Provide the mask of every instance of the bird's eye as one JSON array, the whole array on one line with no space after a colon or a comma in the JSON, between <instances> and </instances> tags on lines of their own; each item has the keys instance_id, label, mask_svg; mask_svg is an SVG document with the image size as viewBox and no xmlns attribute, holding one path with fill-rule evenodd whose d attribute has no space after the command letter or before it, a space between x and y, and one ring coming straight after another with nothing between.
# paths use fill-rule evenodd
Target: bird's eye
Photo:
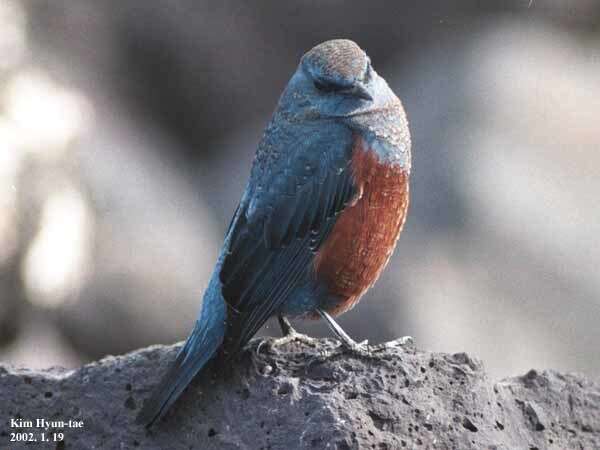
<instances>
[{"instance_id":1,"label":"bird's eye","mask_svg":"<svg viewBox=\"0 0 600 450\"><path fill-rule=\"evenodd\" d=\"M366 71L365 72L364 81L367 82L371 80L372 78L372 67L369 60L369 62L367 65Z\"/></svg>"},{"instance_id":2,"label":"bird's eye","mask_svg":"<svg viewBox=\"0 0 600 450\"><path fill-rule=\"evenodd\" d=\"M335 83L327 81L321 80L314 80L314 85L318 90L326 93L343 91L346 87Z\"/></svg>"}]
</instances>

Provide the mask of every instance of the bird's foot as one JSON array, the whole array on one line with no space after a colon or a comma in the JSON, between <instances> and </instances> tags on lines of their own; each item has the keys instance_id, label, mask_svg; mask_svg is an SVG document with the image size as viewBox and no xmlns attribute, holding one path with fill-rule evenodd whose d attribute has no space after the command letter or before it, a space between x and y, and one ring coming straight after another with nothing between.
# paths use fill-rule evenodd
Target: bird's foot
<instances>
[{"instance_id":1,"label":"bird's foot","mask_svg":"<svg viewBox=\"0 0 600 450\"><path fill-rule=\"evenodd\" d=\"M379 353L383 352L390 349L403 348L414 344L413 338L409 336L405 336L394 340L374 345L369 345L367 340L358 343L350 339L341 339L338 346L330 350L326 350L322 352L316 357L309 362L309 366L315 363L321 363L332 358L350 355L360 358L373 359L379 358Z\"/></svg>"},{"instance_id":2,"label":"bird's foot","mask_svg":"<svg viewBox=\"0 0 600 450\"><path fill-rule=\"evenodd\" d=\"M318 339L312 338L304 334L298 333L293 329L284 336L280 338L267 337L256 341L251 348L251 359L255 369L259 375L267 375L273 372L281 361L277 358L276 351L277 347L294 342L299 342L314 348L319 346Z\"/></svg>"},{"instance_id":3,"label":"bird's foot","mask_svg":"<svg viewBox=\"0 0 600 450\"><path fill-rule=\"evenodd\" d=\"M410 336L405 336L386 342L377 345L376 347L382 350L393 348L397 348L410 347L414 346L414 338Z\"/></svg>"},{"instance_id":4,"label":"bird's foot","mask_svg":"<svg viewBox=\"0 0 600 450\"><path fill-rule=\"evenodd\" d=\"M276 348L293 342L299 342L305 345L313 348L318 346L318 340L301 333L299 333L293 329L290 329L286 335L280 338L266 338L261 340L256 346L255 353L259 357L263 349L268 353L273 353Z\"/></svg>"},{"instance_id":5,"label":"bird's foot","mask_svg":"<svg viewBox=\"0 0 600 450\"><path fill-rule=\"evenodd\" d=\"M318 340L296 331L287 318L279 314L278 319L283 335L283 337L275 339L270 339L267 345L270 351L271 350L279 346L288 344L292 342L299 342L311 347L316 347L318 343ZM260 348L256 350L260 352Z\"/></svg>"},{"instance_id":6,"label":"bird's foot","mask_svg":"<svg viewBox=\"0 0 600 450\"><path fill-rule=\"evenodd\" d=\"M391 349L408 347L414 345L414 339L410 336L404 336L391 341L380 343L382 344L368 345L368 340L360 343L351 343L349 345L343 342L342 345L347 347L349 351L359 355L374 356L374 354Z\"/></svg>"},{"instance_id":7,"label":"bird's foot","mask_svg":"<svg viewBox=\"0 0 600 450\"><path fill-rule=\"evenodd\" d=\"M289 333L280 338L274 339L269 342L269 349L273 349L279 346L285 345L294 342L299 342L311 347L316 347L318 344L318 340L307 335L298 332L292 329Z\"/></svg>"},{"instance_id":8,"label":"bird's foot","mask_svg":"<svg viewBox=\"0 0 600 450\"><path fill-rule=\"evenodd\" d=\"M356 342L350 339L346 340L345 339L340 341L340 345L329 351L325 351L326 356L332 357L333 356L348 355L352 355L365 358L373 357L376 351L378 346L369 345L368 340L365 340L360 342Z\"/></svg>"},{"instance_id":9,"label":"bird's foot","mask_svg":"<svg viewBox=\"0 0 600 450\"><path fill-rule=\"evenodd\" d=\"M271 348L273 338L267 337L265 338L257 339L250 342L247 348L250 350L250 358L256 372L260 375L266 375L272 372L275 366L274 359L268 354L271 352L260 352L264 348L272 349Z\"/></svg>"}]
</instances>

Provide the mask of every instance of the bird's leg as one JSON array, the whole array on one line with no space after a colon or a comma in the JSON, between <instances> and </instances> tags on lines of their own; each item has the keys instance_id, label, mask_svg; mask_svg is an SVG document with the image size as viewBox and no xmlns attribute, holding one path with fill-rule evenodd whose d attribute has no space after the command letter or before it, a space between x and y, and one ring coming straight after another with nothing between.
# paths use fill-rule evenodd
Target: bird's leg
<instances>
[{"instance_id":1,"label":"bird's leg","mask_svg":"<svg viewBox=\"0 0 600 450\"><path fill-rule=\"evenodd\" d=\"M278 314L278 320L283 336L282 338L277 339L272 343L275 345L280 345L295 341L303 343L310 346L316 346L316 339L310 337L304 334L297 332L293 327L289 321L283 314Z\"/></svg>"},{"instance_id":2,"label":"bird's leg","mask_svg":"<svg viewBox=\"0 0 600 450\"><path fill-rule=\"evenodd\" d=\"M275 339L270 338L266 341L261 342L257 348L257 353L260 352L262 345L266 345L269 349L292 342L300 342L306 345L313 347L317 346L317 340L306 335L298 332L295 330L289 321L283 314L278 314L278 320L283 336L283 337Z\"/></svg>"},{"instance_id":3,"label":"bird's leg","mask_svg":"<svg viewBox=\"0 0 600 450\"><path fill-rule=\"evenodd\" d=\"M283 336L293 335L293 334L297 333L287 318L281 314L279 314L278 317L278 322L282 332Z\"/></svg>"},{"instance_id":4,"label":"bird's leg","mask_svg":"<svg viewBox=\"0 0 600 450\"><path fill-rule=\"evenodd\" d=\"M323 310L317 307L317 311L321 316L327 323L329 327L333 332L340 340L343 346L350 351L362 354L370 353L370 351L367 340L358 343L351 338L343 329L333 318L330 314Z\"/></svg>"},{"instance_id":5,"label":"bird's leg","mask_svg":"<svg viewBox=\"0 0 600 450\"><path fill-rule=\"evenodd\" d=\"M360 356L373 357L375 352L383 351L390 348L409 346L413 344L413 337L407 336L391 341L376 345L369 345L367 340L358 343L351 338L333 318L332 316L322 309L317 309L318 312L327 323L330 328L340 340L343 348L334 351L333 354L342 354L344 351L354 353Z\"/></svg>"}]
</instances>

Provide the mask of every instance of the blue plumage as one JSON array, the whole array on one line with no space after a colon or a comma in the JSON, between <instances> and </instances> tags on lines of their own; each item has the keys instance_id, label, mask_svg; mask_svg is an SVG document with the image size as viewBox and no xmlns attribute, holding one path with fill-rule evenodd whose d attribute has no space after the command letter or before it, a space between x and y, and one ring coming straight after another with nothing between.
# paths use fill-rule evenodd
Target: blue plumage
<instances>
[{"instance_id":1,"label":"blue plumage","mask_svg":"<svg viewBox=\"0 0 600 450\"><path fill-rule=\"evenodd\" d=\"M283 94L258 148L247 186L229 228L211 280L204 296L200 314L193 330L174 362L138 416L138 422L150 425L163 416L193 378L212 357L219 353L227 359L235 355L262 326L267 319L275 314L305 315L312 314L327 301L327 293L315 278L314 267L315 256L331 232L339 215L356 197L358 190L351 165L356 135L372 136L385 150L400 145L394 140L401 128L406 128L405 119L398 100L384 81L374 71L366 54L352 41L336 40L320 44L305 55Z\"/></svg>"}]
</instances>

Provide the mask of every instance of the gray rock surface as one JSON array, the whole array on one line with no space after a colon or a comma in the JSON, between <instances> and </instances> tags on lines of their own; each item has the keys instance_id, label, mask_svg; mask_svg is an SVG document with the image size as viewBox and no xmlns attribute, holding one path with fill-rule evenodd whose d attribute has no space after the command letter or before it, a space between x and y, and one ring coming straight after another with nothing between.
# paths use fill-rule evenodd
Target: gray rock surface
<instances>
[{"instance_id":1,"label":"gray rock surface","mask_svg":"<svg viewBox=\"0 0 600 450\"><path fill-rule=\"evenodd\" d=\"M390 449L600 449L600 384L578 375L530 371L526 375L495 382L488 379L480 362L463 353L451 355L421 351L410 345L389 347L369 357L335 353L336 340L319 340L314 348L301 343L290 343L275 347L262 345L257 357L257 341L225 374L212 367L198 377L161 423L149 431L135 424L134 419L142 403L177 352L179 346L155 346L122 356L106 358L73 371L58 369L35 371L0 366L0 448L103 449ZM53 432L64 432L64 442L32 445L9 442L12 432L30 432L39 440L42 429L11 427L10 418L27 420L83 420L84 427L48 430L46 438Z\"/></svg>"}]
</instances>

